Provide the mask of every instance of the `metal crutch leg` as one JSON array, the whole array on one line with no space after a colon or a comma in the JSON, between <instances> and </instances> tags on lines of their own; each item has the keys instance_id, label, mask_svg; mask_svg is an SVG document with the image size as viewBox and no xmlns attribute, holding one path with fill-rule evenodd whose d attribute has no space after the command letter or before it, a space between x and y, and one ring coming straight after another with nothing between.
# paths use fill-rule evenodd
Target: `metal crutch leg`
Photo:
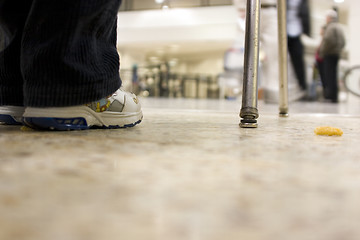
<instances>
[{"instance_id":1,"label":"metal crutch leg","mask_svg":"<svg viewBox=\"0 0 360 240\"><path fill-rule=\"evenodd\" d=\"M288 71L287 67L288 61L287 32L286 25L286 17L287 11L286 0L277 0L278 20L278 27L279 61L279 117L288 117Z\"/></svg>"},{"instance_id":2,"label":"metal crutch leg","mask_svg":"<svg viewBox=\"0 0 360 240\"><path fill-rule=\"evenodd\" d=\"M245 44L244 69L243 82L242 105L240 113L240 118L242 118L240 123L240 127L247 128L255 128L258 126L257 121L258 116L259 116L257 107L258 93L258 76L259 54L259 38L260 18L260 14L261 0L247 0L246 13L246 21Z\"/></svg>"}]
</instances>

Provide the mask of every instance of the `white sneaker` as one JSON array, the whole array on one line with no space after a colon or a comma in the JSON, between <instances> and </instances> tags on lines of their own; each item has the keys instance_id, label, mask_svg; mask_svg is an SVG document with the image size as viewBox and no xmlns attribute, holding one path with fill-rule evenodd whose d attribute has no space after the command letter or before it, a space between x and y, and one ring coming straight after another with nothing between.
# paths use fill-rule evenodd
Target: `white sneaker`
<instances>
[{"instance_id":1,"label":"white sneaker","mask_svg":"<svg viewBox=\"0 0 360 240\"><path fill-rule=\"evenodd\" d=\"M30 127L38 129L63 130L79 130L88 129L92 127L105 128L121 128L132 127L141 122L143 116L138 98L133 94L125 92L119 89L112 96L84 105L65 107L57 107L43 108L27 107L23 116L24 123Z\"/></svg>"},{"instance_id":2,"label":"white sneaker","mask_svg":"<svg viewBox=\"0 0 360 240\"><path fill-rule=\"evenodd\" d=\"M25 108L26 107L14 106L0 106L0 123L2 123L8 125L21 125L22 123L22 118Z\"/></svg>"}]
</instances>

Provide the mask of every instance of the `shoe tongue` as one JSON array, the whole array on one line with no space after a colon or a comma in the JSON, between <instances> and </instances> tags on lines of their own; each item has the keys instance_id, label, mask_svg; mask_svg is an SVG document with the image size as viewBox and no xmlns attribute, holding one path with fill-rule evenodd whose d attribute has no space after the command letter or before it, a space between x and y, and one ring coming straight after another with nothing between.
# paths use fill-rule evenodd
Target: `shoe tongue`
<instances>
[{"instance_id":1,"label":"shoe tongue","mask_svg":"<svg viewBox=\"0 0 360 240\"><path fill-rule=\"evenodd\" d=\"M114 100L110 105L107 110L107 111L118 112L122 112L123 108L124 108L124 104L123 104L116 100Z\"/></svg>"},{"instance_id":2,"label":"shoe tongue","mask_svg":"<svg viewBox=\"0 0 360 240\"><path fill-rule=\"evenodd\" d=\"M121 102L126 100L122 98L125 97L117 92L119 91L117 91L112 95L96 101L90 103L86 105L96 112L112 111L113 112L122 112L124 106L126 104Z\"/></svg>"},{"instance_id":3,"label":"shoe tongue","mask_svg":"<svg viewBox=\"0 0 360 240\"><path fill-rule=\"evenodd\" d=\"M125 104L125 97L120 90L117 90L113 95L108 98L110 102L110 104L107 110L107 111L118 112L122 112L123 109Z\"/></svg>"}]
</instances>

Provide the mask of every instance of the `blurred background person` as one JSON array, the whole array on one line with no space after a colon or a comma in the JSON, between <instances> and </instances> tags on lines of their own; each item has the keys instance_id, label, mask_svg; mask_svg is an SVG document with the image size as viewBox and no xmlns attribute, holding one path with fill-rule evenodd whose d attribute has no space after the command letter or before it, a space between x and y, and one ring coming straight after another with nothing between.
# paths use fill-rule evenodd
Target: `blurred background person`
<instances>
[{"instance_id":1,"label":"blurred background person","mask_svg":"<svg viewBox=\"0 0 360 240\"><path fill-rule=\"evenodd\" d=\"M338 13L334 10L329 10L326 15L326 24L324 30L323 38L320 46L319 53L319 57L323 60L320 66L321 80L323 85L324 95L325 99L335 103L338 102L338 83L337 79L338 73L338 63L343 49L345 45L345 39L344 32L341 25L338 22Z\"/></svg>"},{"instance_id":2,"label":"blurred background person","mask_svg":"<svg viewBox=\"0 0 360 240\"><path fill-rule=\"evenodd\" d=\"M304 59L304 47L301 39L302 33L310 37L310 14L309 9L308 0L287 0L287 29L288 49L292 65L300 88L305 96L307 88L306 71L306 65Z\"/></svg>"},{"instance_id":3,"label":"blurred background person","mask_svg":"<svg viewBox=\"0 0 360 240\"><path fill-rule=\"evenodd\" d=\"M260 48L261 70L259 82L260 93L263 88L263 96L266 103L277 103L279 100L279 72L278 45L277 0L262 0L261 3L260 30ZM288 90L289 92L289 101L297 100L303 96L303 91L299 92L295 78L289 78ZM239 24L243 26L245 25L240 23L245 21L246 14L245 9L247 0L232 0L238 12ZM238 29L245 32L245 27L239 27ZM261 95L259 95L260 99Z\"/></svg>"},{"instance_id":4,"label":"blurred background person","mask_svg":"<svg viewBox=\"0 0 360 240\"><path fill-rule=\"evenodd\" d=\"M322 91L322 89L321 76L324 75L322 71L323 69L322 67L323 59L321 58L319 53L322 41L320 41L320 43L317 48L315 54L314 58L314 62L312 66L312 77L308 93L307 100L310 101L314 101L319 99L320 95L320 91ZM321 38L321 40L324 34L325 26L322 26L320 30L320 34Z\"/></svg>"}]
</instances>

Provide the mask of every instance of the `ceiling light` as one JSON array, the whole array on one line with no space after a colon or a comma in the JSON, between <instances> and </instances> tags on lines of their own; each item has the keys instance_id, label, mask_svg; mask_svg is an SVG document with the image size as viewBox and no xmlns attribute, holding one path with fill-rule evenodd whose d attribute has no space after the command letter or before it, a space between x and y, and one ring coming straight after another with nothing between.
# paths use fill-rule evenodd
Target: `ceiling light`
<instances>
[{"instance_id":1,"label":"ceiling light","mask_svg":"<svg viewBox=\"0 0 360 240\"><path fill-rule=\"evenodd\" d=\"M163 0L156 0L154 1L158 4L161 4L165 1Z\"/></svg>"}]
</instances>

